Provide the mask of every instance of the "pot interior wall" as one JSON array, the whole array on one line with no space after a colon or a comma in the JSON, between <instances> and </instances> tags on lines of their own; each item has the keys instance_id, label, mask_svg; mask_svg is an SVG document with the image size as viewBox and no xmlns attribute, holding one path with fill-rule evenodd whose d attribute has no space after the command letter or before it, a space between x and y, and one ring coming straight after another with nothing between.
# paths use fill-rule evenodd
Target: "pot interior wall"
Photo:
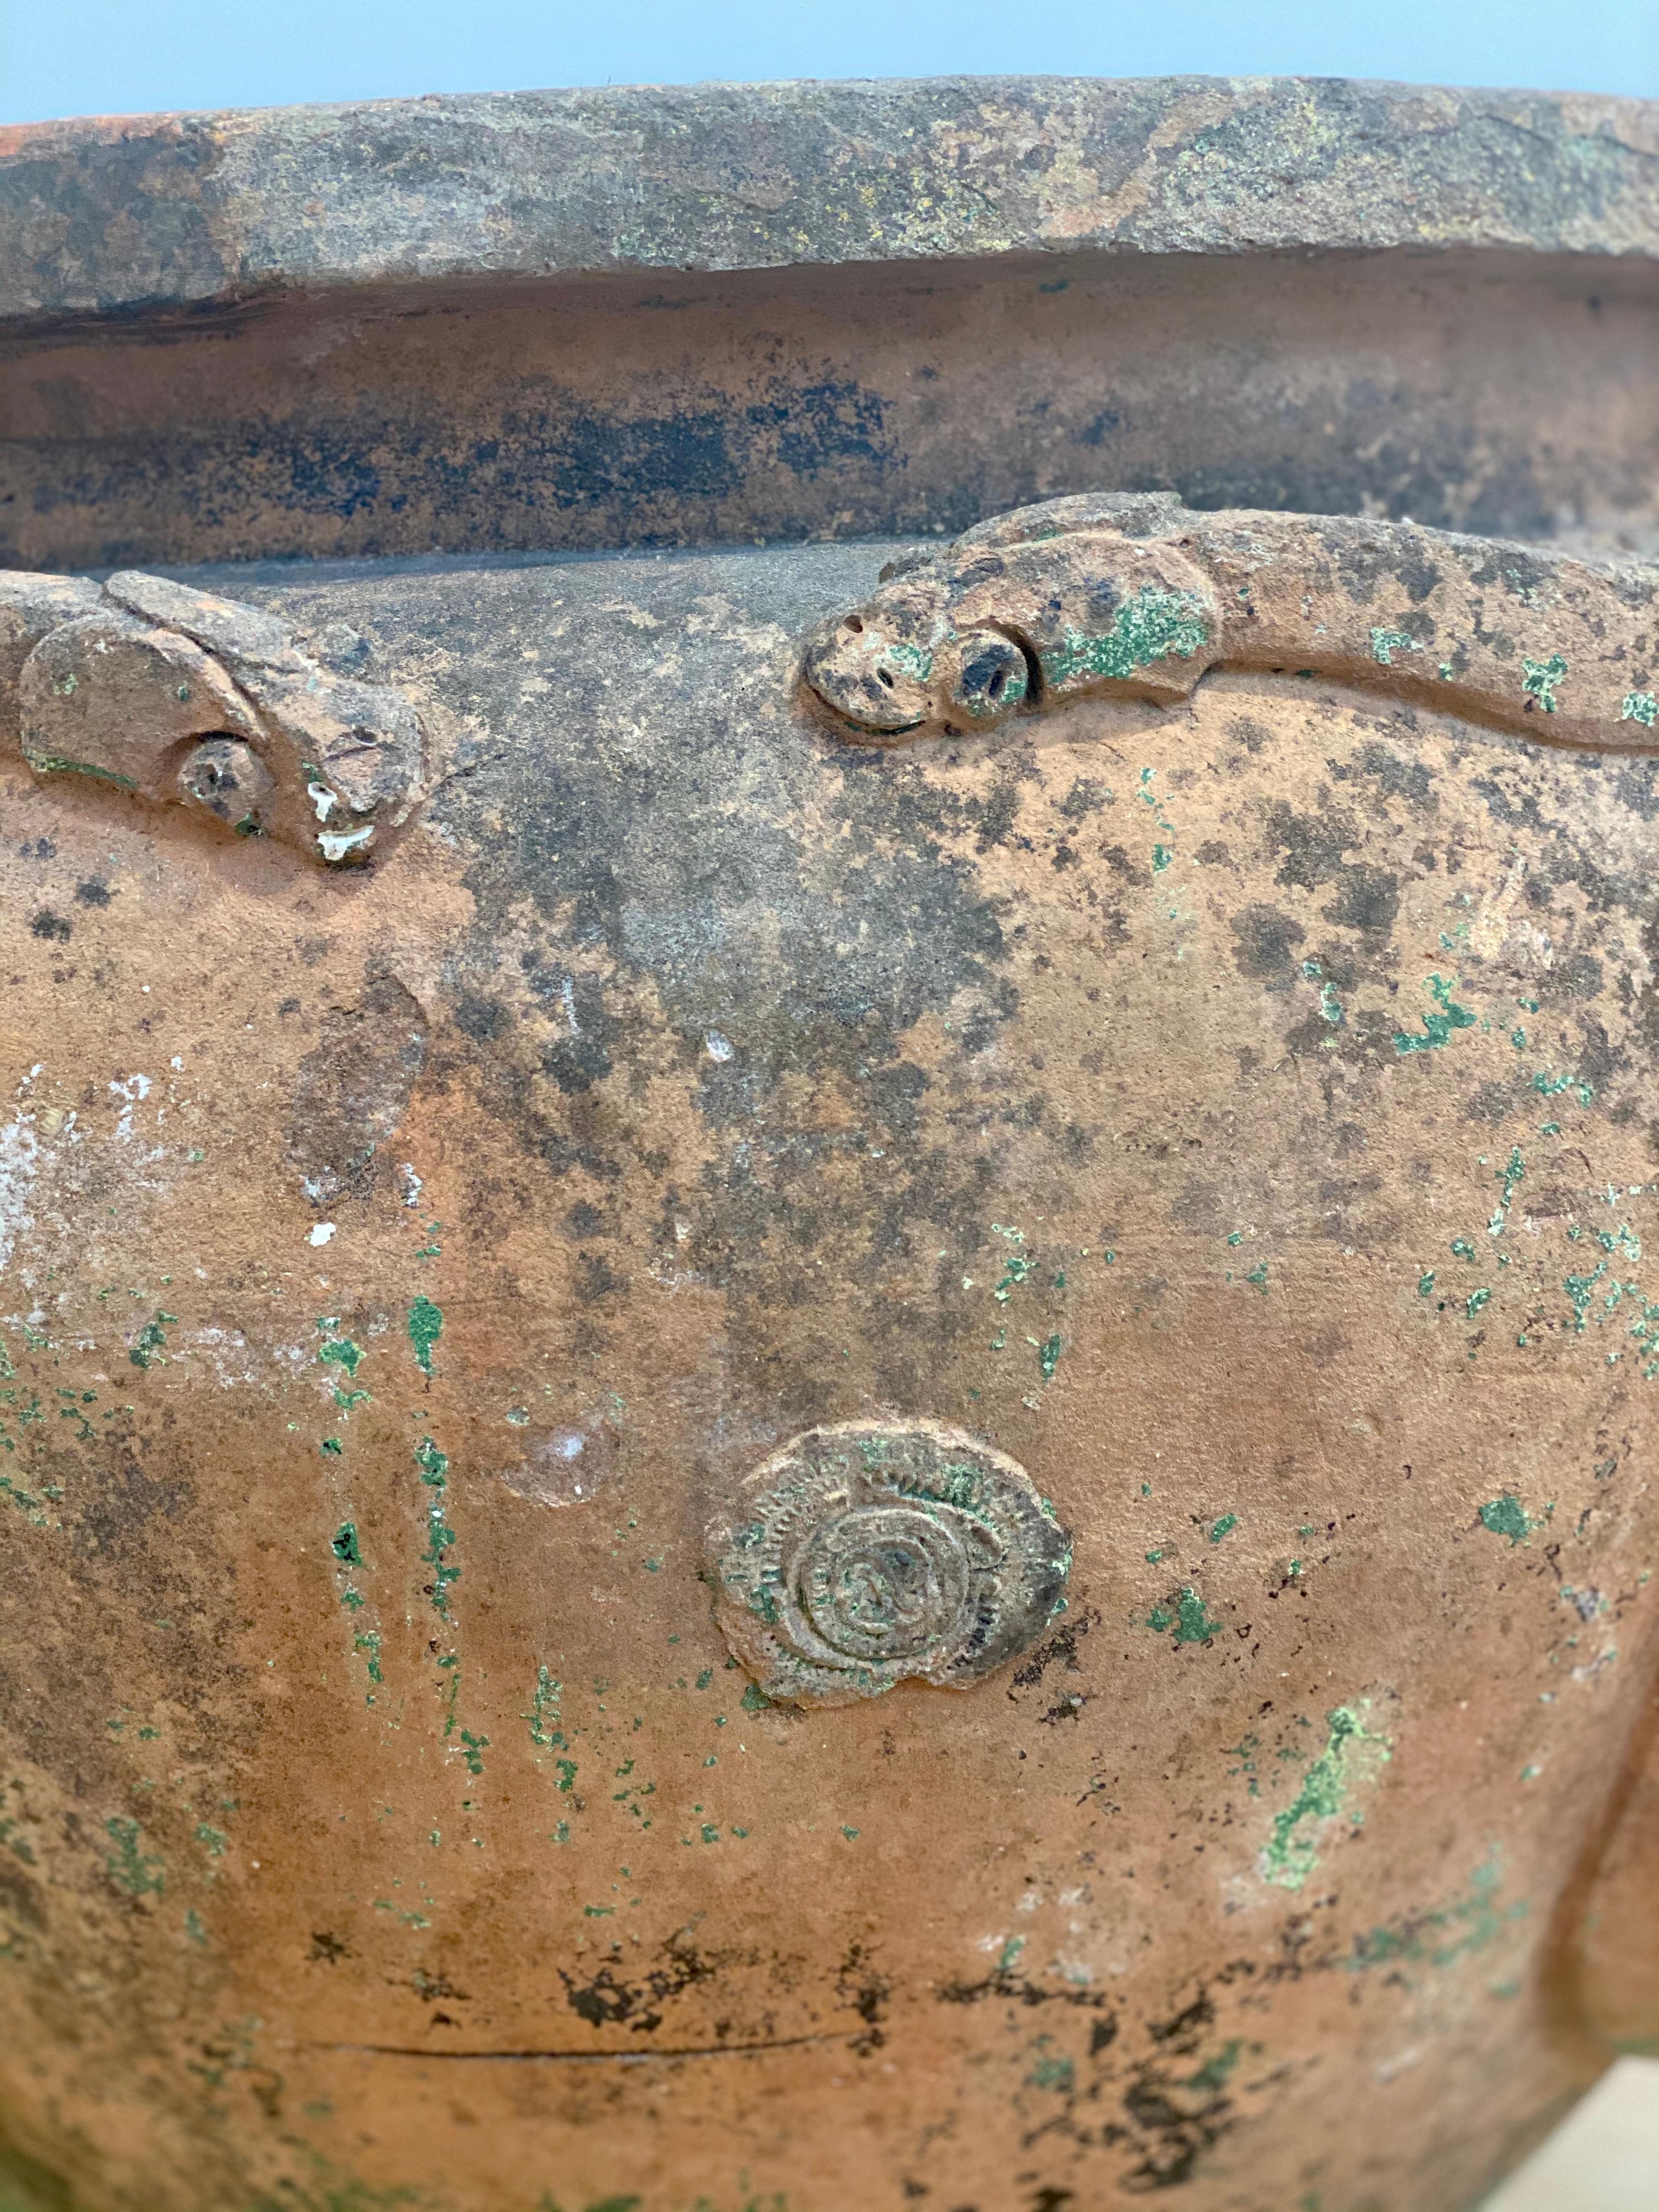
<instances>
[{"instance_id":1,"label":"pot interior wall","mask_svg":"<svg viewBox=\"0 0 1659 2212\"><path fill-rule=\"evenodd\" d=\"M1065 491L1172 488L1190 505L1378 514L1483 533L1647 550L1659 528L1659 389L1653 378L1659 269L1626 258L1403 251L1250 256L1064 254L709 275L448 280L39 329L0 348L0 562L68 569L262 558L580 550L955 532L987 513Z\"/></svg>"}]
</instances>

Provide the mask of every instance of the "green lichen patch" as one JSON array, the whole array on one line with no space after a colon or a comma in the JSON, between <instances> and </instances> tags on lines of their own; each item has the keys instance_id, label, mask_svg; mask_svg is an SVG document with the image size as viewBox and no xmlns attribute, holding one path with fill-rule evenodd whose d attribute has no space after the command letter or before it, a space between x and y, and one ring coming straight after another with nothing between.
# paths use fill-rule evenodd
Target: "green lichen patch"
<instances>
[{"instance_id":1,"label":"green lichen patch","mask_svg":"<svg viewBox=\"0 0 1659 2212\"><path fill-rule=\"evenodd\" d=\"M1321 1834L1328 1824L1344 1816L1357 1826L1359 1816L1351 1808L1354 1794L1371 1782L1393 1753L1389 1740L1364 1725L1367 1705L1337 1707L1328 1715L1328 1735L1325 1748L1307 1771L1295 1800L1275 1817L1271 1836L1261 1853L1260 1866L1263 1881L1298 1892L1316 1867Z\"/></svg>"}]
</instances>

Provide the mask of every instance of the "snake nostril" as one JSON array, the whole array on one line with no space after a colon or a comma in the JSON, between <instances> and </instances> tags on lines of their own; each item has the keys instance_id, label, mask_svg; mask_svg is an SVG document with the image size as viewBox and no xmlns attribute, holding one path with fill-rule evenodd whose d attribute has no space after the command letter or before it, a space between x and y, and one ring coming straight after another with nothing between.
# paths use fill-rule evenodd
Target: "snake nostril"
<instances>
[{"instance_id":1,"label":"snake nostril","mask_svg":"<svg viewBox=\"0 0 1659 2212\"><path fill-rule=\"evenodd\" d=\"M895 688L895 680L891 673L887 669L881 669L877 672L878 679L884 687L890 690Z\"/></svg>"},{"instance_id":2,"label":"snake nostril","mask_svg":"<svg viewBox=\"0 0 1659 2212\"><path fill-rule=\"evenodd\" d=\"M862 635L864 628L861 619L855 615L847 617L844 627L848 633L854 635Z\"/></svg>"},{"instance_id":3,"label":"snake nostril","mask_svg":"<svg viewBox=\"0 0 1659 2212\"><path fill-rule=\"evenodd\" d=\"M999 668L993 675L988 686L988 696L994 700L1000 699L1006 687L1007 673L1006 668Z\"/></svg>"}]
</instances>

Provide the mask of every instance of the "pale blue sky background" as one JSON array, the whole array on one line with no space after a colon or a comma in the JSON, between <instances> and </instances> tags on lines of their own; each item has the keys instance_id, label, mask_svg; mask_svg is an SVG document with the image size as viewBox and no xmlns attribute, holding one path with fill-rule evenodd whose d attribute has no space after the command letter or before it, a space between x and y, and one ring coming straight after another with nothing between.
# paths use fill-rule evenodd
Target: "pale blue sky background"
<instances>
[{"instance_id":1,"label":"pale blue sky background","mask_svg":"<svg viewBox=\"0 0 1659 2212\"><path fill-rule=\"evenodd\" d=\"M1578 89L1659 96L1659 0L1141 0L1134 6L1074 0L0 0L0 122L73 114L271 104L460 91L621 83L1014 72L1141 76L1175 72L1346 75L1431 82Z\"/></svg>"}]
</instances>

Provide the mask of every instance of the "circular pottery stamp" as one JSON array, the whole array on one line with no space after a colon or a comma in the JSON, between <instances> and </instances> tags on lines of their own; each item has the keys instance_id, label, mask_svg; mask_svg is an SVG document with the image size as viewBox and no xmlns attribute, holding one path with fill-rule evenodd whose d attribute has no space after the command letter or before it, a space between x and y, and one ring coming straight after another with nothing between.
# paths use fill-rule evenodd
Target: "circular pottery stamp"
<instances>
[{"instance_id":1,"label":"circular pottery stamp","mask_svg":"<svg viewBox=\"0 0 1659 2212\"><path fill-rule=\"evenodd\" d=\"M750 1475L735 1504L708 1532L718 1615L733 1651L770 1698L832 1705L878 1695L906 1678L962 1688L1024 1651L1064 1607L1071 1538L1018 1462L963 1432L933 1422L864 1422L817 1427L796 1437Z\"/></svg>"}]
</instances>

